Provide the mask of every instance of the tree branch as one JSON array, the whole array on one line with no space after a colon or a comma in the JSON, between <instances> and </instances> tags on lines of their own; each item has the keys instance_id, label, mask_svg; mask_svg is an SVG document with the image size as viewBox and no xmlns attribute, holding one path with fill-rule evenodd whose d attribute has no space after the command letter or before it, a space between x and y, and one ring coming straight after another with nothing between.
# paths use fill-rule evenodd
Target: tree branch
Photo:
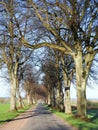
<instances>
[{"instance_id":1,"label":"tree branch","mask_svg":"<svg viewBox=\"0 0 98 130\"><path fill-rule=\"evenodd\" d=\"M33 45L29 44L25 38L23 37L22 36L20 40L24 45L25 46L31 49L37 49L45 46L50 48L55 49L61 51L65 54L69 55L73 55L74 54L69 52L63 47L59 46L55 44L52 44L48 42L45 42Z\"/></svg>"}]
</instances>

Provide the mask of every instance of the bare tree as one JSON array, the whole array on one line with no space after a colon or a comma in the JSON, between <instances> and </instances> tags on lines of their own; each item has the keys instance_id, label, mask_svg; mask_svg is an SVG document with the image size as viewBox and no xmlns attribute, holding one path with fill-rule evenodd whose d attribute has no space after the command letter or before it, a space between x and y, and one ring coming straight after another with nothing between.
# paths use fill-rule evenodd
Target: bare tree
<instances>
[{"instance_id":1,"label":"bare tree","mask_svg":"<svg viewBox=\"0 0 98 130\"><path fill-rule=\"evenodd\" d=\"M94 57L98 51L97 35L97 31L96 28L98 27L97 22L97 6L95 1L94 0L90 1L83 0L83 1L71 0L65 0L61 2L56 2L54 1L53 3L45 1L37 2L33 2L29 0L29 5L31 8L32 6L35 11L36 15L42 23L47 29L55 38L59 40L60 45L59 45L52 43L51 45L49 41L45 42L35 45L30 45L23 35L21 38L22 43L26 46L30 48L35 49L43 46L47 46L56 49L63 52L64 53L72 56L74 60L76 68L76 77L77 95L77 114L81 116L81 117L85 117L86 115L86 83L88 78L91 65ZM68 38L72 41L71 44L68 42L66 42L66 38ZM70 37L66 37L66 31L68 32ZM60 35L61 34L65 34L65 39ZM59 35L58 30L60 30L60 34Z\"/></svg>"},{"instance_id":2,"label":"bare tree","mask_svg":"<svg viewBox=\"0 0 98 130\"><path fill-rule=\"evenodd\" d=\"M21 5L22 9L20 7L18 3L18 7L18 8L15 9L18 10L18 14L22 14L22 15L14 15L13 17L13 9L12 5L13 1L11 0L10 3L12 4L5 4L5 2L0 2L0 4L2 4L4 8L0 12L7 10L6 14L11 18L9 24L3 23L7 25L3 30L7 28L9 30L10 34L10 38L11 44L13 40L12 34L12 32L15 32L13 36L18 38L25 46L30 48L32 49L36 49L45 46L55 49L62 52L66 55L71 55L74 60L76 72L76 77L77 99L77 114L82 117L86 117L86 86L91 66L92 66L92 62L95 56L98 52L98 44L97 40L98 38L98 34L97 27L98 27L97 20L98 15L97 8L96 0L91 0L93 1L87 0L80 1L76 0L72 0L54 1L53 2L47 1L41 0L43 1L34 1L30 0L22 2L25 6ZM21 18L23 18L23 15L27 18L25 24L21 24ZM52 40L46 39L47 37L44 38L44 34L47 34ZM13 31L13 21L15 24L15 30ZM4 46L0 45L0 47L4 48L5 44L2 45ZM27 12L22 10L24 10L25 7L27 10ZM7 13L11 14L9 16ZM10 43L10 48L12 47ZM7 53L8 49L6 49Z\"/></svg>"},{"instance_id":3,"label":"bare tree","mask_svg":"<svg viewBox=\"0 0 98 130\"><path fill-rule=\"evenodd\" d=\"M16 25L15 12L15 1L11 0L12 1L7 0L9 1L0 2L0 5L2 10L0 16L0 24L1 28L0 33L0 41L1 39L0 47L1 57L2 63L6 65L8 70L9 78L10 76L11 89L11 93L10 109L12 110L16 109L16 91L19 90L19 75L18 77L19 72L19 68L23 63L27 61L31 53L28 49L23 49L25 48L23 46L20 42L18 37L16 37L16 36L18 32L15 25ZM26 50L27 50L29 51L27 52ZM25 33L25 28L24 31ZM2 20L3 18L3 22Z\"/></svg>"},{"instance_id":4,"label":"bare tree","mask_svg":"<svg viewBox=\"0 0 98 130\"><path fill-rule=\"evenodd\" d=\"M28 101L28 105L33 104L35 92L36 86L37 88L37 82L36 84L35 78L33 74L33 69L31 64L27 64L25 67L25 71L24 74L25 76L23 80L23 87L26 92L27 99Z\"/></svg>"},{"instance_id":5,"label":"bare tree","mask_svg":"<svg viewBox=\"0 0 98 130\"><path fill-rule=\"evenodd\" d=\"M70 92L70 88L74 73L75 73L74 63L72 58L69 56L61 56L60 61L61 61L62 75L64 86L65 100L64 104L65 108L65 113L69 114L72 113L71 109L71 105Z\"/></svg>"},{"instance_id":6,"label":"bare tree","mask_svg":"<svg viewBox=\"0 0 98 130\"><path fill-rule=\"evenodd\" d=\"M49 63L45 63L42 67L43 72L45 73L44 82L44 83L48 90L48 100L53 107L56 107L56 96L55 95L56 91L55 93L56 87L56 80L57 82L56 75L56 70L55 66L51 63L47 62Z\"/></svg>"}]
</instances>

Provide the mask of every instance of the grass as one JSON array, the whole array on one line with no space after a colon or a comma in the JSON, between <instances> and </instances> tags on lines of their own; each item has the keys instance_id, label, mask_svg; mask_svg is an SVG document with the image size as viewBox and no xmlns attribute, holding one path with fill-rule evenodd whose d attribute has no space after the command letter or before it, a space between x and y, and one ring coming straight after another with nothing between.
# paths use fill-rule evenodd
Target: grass
<instances>
[{"instance_id":1,"label":"grass","mask_svg":"<svg viewBox=\"0 0 98 130\"><path fill-rule=\"evenodd\" d=\"M70 125L75 127L79 129L77 130L98 130L98 110L96 109L91 109L91 108L87 110L88 118L89 116L89 121L85 121L78 118L73 115L75 114L72 115L66 114L62 112L58 112L58 111L49 107L47 108L53 113L60 117L69 123ZM74 108L73 110L74 114L76 111Z\"/></svg>"},{"instance_id":2,"label":"grass","mask_svg":"<svg viewBox=\"0 0 98 130\"><path fill-rule=\"evenodd\" d=\"M8 103L0 103L0 114L3 113L7 112L10 108L10 104Z\"/></svg>"},{"instance_id":3,"label":"grass","mask_svg":"<svg viewBox=\"0 0 98 130\"><path fill-rule=\"evenodd\" d=\"M25 112L26 110L30 108L30 106L25 106L27 107L19 109L16 111L9 111L10 109L10 104L8 103L2 103L4 104L0 103L0 123L2 123L8 121L9 121L17 116L21 113Z\"/></svg>"}]
</instances>

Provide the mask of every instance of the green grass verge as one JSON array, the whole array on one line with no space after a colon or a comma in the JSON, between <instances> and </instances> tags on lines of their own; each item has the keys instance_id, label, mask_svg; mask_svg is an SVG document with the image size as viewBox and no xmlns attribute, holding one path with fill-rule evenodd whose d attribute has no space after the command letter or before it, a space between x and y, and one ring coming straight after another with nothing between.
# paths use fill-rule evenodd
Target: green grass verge
<instances>
[{"instance_id":1,"label":"green grass verge","mask_svg":"<svg viewBox=\"0 0 98 130\"><path fill-rule=\"evenodd\" d=\"M10 104L8 103L0 103L0 114L3 113L7 112L10 108Z\"/></svg>"},{"instance_id":2,"label":"green grass verge","mask_svg":"<svg viewBox=\"0 0 98 130\"><path fill-rule=\"evenodd\" d=\"M84 121L78 118L74 117L74 115L72 115L66 114L62 112L58 112L58 111L47 106L46 106L50 111L63 119L69 123L70 125L75 127L79 129L77 130L98 130L98 115L97 114L98 110L94 109L96 110L88 110L87 114L88 112L89 114L90 120L88 121Z\"/></svg>"},{"instance_id":3,"label":"green grass verge","mask_svg":"<svg viewBox=\"0 0 98 130\"><path fill-rule=\"evenodd\" d=\"M5 123L3 122L9 121L19 115L19 114L24 112L30 108L32 106L27 106L24 108L19 109L16 111L9 111L10 106L9 103L3 104L0 103L0 123Z\"/></svg>"}]
</instances>

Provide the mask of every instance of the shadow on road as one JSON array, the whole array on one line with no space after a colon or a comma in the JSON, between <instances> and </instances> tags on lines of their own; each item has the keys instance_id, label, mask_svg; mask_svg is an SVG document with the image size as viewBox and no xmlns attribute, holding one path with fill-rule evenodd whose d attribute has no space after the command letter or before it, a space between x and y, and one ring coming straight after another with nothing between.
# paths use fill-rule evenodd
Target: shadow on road
<instances>
[{"instance_id":1,"label":"shadow on road","mask_svg":"<svg viewBox=\"0 0 98 130\"><path fill-rule=\"evenodd\" d=\"M27 111L23 113L22 114L22 115L13 119L8 119L4 121L5 120L0 120L0 123L5 122L9 122L19 120L30 118L36 116L43 115L44 116L46 114L53 114L50 112L46 110L48 109L41 106L39 108L39 104L36 109L37 110Z\"/></svg>"}]
</instances>

